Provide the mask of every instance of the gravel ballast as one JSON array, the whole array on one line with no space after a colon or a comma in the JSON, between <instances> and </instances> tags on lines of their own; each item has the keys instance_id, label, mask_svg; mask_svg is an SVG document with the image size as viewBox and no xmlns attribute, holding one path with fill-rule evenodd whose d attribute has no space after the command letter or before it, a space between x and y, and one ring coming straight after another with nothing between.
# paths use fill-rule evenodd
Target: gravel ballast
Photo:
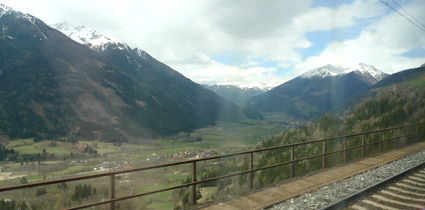
<instances>
[{"instance_id":1,"label":"gravel ballast","mask_svg":"<svg viewBox=\"0 0 425 210\"><path fill-rule=\"evenodd\" d=\"M269 209L280 210L317 209L319 209L359 191L375 184L387 178L399 173L424 161L425 161L425 150L407 156L376 168L343 180L334 183L303 194L295 198L290 199L282 203L275 205Z\"/></svg>"}]
</instances>

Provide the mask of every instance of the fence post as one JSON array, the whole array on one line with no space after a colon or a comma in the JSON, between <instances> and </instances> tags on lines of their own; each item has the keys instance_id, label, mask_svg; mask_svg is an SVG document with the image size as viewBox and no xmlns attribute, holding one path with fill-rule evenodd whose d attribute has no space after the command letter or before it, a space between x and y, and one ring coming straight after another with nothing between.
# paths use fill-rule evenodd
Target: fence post
<instances>
[{"instance_id":1,"label":"fence post","mask_svg":"<svg viewBox=\"0 0 425 210\"><path fill-rule=\"evenodd\" d=\"M196 203L196 184L192 184L190 190L190 194L191 194L190 198L191 205L195 205ZM193 161L192 164L192 183L196 182L196 161Z\"/></svg>"},{"instance_id":2,"label":"fence post","mask_svg":"<svg viewBox=\"0 0 425 210\"><path fill-rule=\"evenodd\" d=\"M362 135L361 144L362 148L361 146L362 152L362 159L365 155L365 150L364 145L365 141L364 143L365 139L365 137L363 133Z\"/></svg>"},{"instance_id":3,"label":"fence post","mask_svg":"<svg viewBox=\"0 0 425 210\"><path fill-rule=\"evenodd\" d=\"M393 137L394 141L393 139L393 146L395 150L396 147L396 130L397 129L393 128Z\"/></svg>"},{"instance_id":4,"label":"fence post","mask_svg":"<svg viewBox=\"0 0 425 210\"><path fill-rule=\"evenodd\" d=\"M344 157L343 156L344 163L347 162L347 137L344 137L343 149L343 153Z\"/></svg>"},{"instance_id":5,"label":"fence post","mask_svg":"<svg viewBox=\"0 0 425 210\"><path fill-rule=\"evenodd\" d=\"M110 177L110 189L111 193L110 195L110 199L114 199L115 197L115 174L111 174ZM110 205L110 210L114 210L115 208L114 202L111 202Z\"/></svg>"},{"instance_id":6,"label":"fence post","mask_svg":"<svg viewBox=\"0 0 425 210\"><path fill-rule=\"evenodd\" d=\"M416 128L416 134L417 132L416 138L416 142L419 142L419 125L417 125Z\"/></svg>"},{"instance_id":7,"label":"fence post","mask_svg":"<svg viewBox=\"0 0 425 210\"><path fill-rule=\"evenodd\" d=\"M322 143L322 157L323 155L322 160L322 168L325 168L326 166L326 141L325 139Z\"/></svg>"},{"instance_id":8,"label":"fence post","mask_svg":"<svg viewBox=\"0 0 425 210\"><path fill-rule=\"evenodd\" d=\"M252 150L249 154L249 164L250 176L249 185L250 189L253 189L253 174L254 176L252 169L253 171L253 154Z\"/></svg>"},{"instance_id":9,"label":"fence post","mask_svg":"<svg viewBox=\"0 0 425 210\"><path fill-rule=\"evenodd\" d=\"M379 153L383 152L382 151L382 131L380 131L379 138Z\"/></svg>"},{"instance_id":10,"label":"fence post","mask_svg":"<svg viewBox=\"0 0 425 210\"><path fill-rule=\"evenodd\" d=\"M294 177L294 161L293 163L294 159L294 145L291 146L290 155L291 166L290 169L290 176L291 178Z\"/></svg>"}]
</instances>

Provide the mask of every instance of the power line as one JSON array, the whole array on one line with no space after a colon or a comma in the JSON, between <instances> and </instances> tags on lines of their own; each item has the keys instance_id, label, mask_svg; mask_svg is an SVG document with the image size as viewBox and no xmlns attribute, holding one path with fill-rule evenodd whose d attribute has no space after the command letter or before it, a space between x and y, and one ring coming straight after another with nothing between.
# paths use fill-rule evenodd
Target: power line
<instances>
[{"instance_id":1,"label":"power line","mask_svg":"<svg viewBox=\"0 0 425 210\"><path fill-rule=\"evenodd\" d=\"M424 28L425 28L425 25L423 24L417 19L406 10L399 4L395 0L391 0L400 8L412 18L421 26Z\"/></svg>"},{"instance_id":2,"label":"power line","mask_svg":"<svg viewBox=\"0 0 425 210\"><path fill-rule=\"evenodd\" d=\"M416 26L420 29L425 32L425 29L420 26L416 23L414 22L410 19L398 11L394 8L392 7L387 3L382 0L379 1L384 4L396 12L410 22Z\"/></svg>"}]
</instances>

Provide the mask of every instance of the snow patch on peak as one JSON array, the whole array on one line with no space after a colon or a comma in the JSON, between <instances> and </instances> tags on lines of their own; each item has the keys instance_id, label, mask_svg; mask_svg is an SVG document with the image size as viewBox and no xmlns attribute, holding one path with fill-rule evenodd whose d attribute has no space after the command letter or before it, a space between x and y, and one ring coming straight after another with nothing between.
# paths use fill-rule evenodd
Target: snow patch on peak
<instances>
[{"instance_id":1,"label":"snow patch on peak","mask_svg":"<svg viewBox=\"0 0 425 210\"><path fill-rule=\"evenodd\" d=\"M334 66L330 64L328 64L328 65L317 68L300 75L300 77L304 78L308 78L319 77L324 78L330 76L335 76L340 74L345 70L343 67L339 66Z\"/></svg>"},{"instance_id":2,"label":"snow patch on peak","mask_svg":"<svg viewBox=\"0 0 425 210\"><path fill-rule=\"evenodd\" d=\"M324 78L330 76L337 76L349 74L353 72L363 78L368 82L372 84L374 84L389 75L391 74L387 72L374 66L365 64L364 63L360 63L354 67L346 68L339 66L328 65L314 69L305 73L299 76L302 78L306 78L311 79L309 78L317 77Z\"/></svg>"},{"instance_id":3,"label":"snow patch on peak","mask_svg":"<svg viewBox=\"0 0 425 210\"><path fill-rule=\"evenodd\" d=\"M7 6L3 4L0 4L0 17L4 14L9 13L15 10L11 9L13 8Z\"/></svg>"},{"instance_id":4,"label":"snow patch on peak","mask_svg":"<svg viewBox=\"0 0 425 210\"><path fill-rule=\"evenodd\" d=\"M10 15L18 19L23 19L29 21L34 27L38 34L34 35L34 37L39 38L40 41L47 39L47 37L39 27L39 23L43 22L42 21L32 15L23 13L3 4L0 4L0 18L4 15ZM3 25L4 26L0 29L2 34L1 38L6 38L13 39L13 37L8 35L7 34L8 27Z\"/></svg>"},{"instance_id":5,"label":"snow patch on peak","mask_svg":"<svg viewBox=\"0 0 425 210\"><path fill-rule=\"evenodd\" d=\"M137 55L145 60L148 58L148 53L143 50L136 48L133 50L136 51Z\"/></svg>"},{"instance_id":6,"label":"snow patch on peak","mask_svg":"<svg viewBox=\"0 0 425 210\"><path fill-rule=\"evenodd\" d=\"M29 20L33 25L36 18L28 14L25 14L16 10L15 10L12 8L3 4L0 4L0 17L6 14L13 14L17 15L17 17L25 18Z\"/></svg>"},{"instance_id":7,"label":"snow patch on peak","mask_svg":"<svg viewBox=\"0 0 425 210\"><path fill-rule=\"evenodd\" d=\"M383 70L374 66L365 64L363 63L359 63L359 64L353 67L349 68L344 71L344 74L347 74L353 72L357 72L364 75L370 74L373 77L379 81L380 80L389 75L391 74Z\"/></svg>"},{"instance_id":8,"label":"snow patch on peak","mask_svg":"<svg viewBox=\"0 0 425 210\"><path fill-rule=\"evenodd\" d=\"M101 34L96 31L85 26L74 26L66 22L59 23L53 24L52 23L51 27L55 28L71 38L72 39L77 42L98 51L102 51L112 44L116 47L121 50L127 50L131 49L127 44L120 40L114 37Z\"/></svg>"},{"instance_id":9,"label":"snow patch on peak","mask_svg":"<svg viewBox=\"0 0 425 210\"><path fill-rule=\"evenodd\" d=\"M271 89L279 85L279 83L272 83L262 82L256 81L258 82L247 83L247 84L239 82L234 82L212 83L208 85L229 86L234 86L239 88L243 90L254 89L258 89L262 91L266 91ZM209 84L205 84L207 85Z\"/></svg>"}]
</instances>

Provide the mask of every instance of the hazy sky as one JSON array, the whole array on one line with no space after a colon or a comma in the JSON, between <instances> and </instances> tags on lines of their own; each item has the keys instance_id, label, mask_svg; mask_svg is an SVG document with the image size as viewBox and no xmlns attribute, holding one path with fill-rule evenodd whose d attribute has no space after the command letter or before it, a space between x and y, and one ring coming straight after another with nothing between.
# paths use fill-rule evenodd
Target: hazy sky
<instances>
[{"instance_id":1,"label":"hazy sky","mask_svg":"<svg viewBox=\"0 0 425 210\"><path fill-rule=\"evenodd\" d=\"M269 85L276 85L293 78L308 70L328 64L339 65L349 67L361 62L374 65L387 71L393 72L425 64L425 32L418 28L377 0L314 0L193 0L59 0L1 0L4 4L22 12L31 14L50 24L66 21L74 25L85 25L107 35L111 35L122 40L131 46L143 49L159 60L169 65L186 76L199 83L253 84L259 82ZM423 0L396 0L400 5L418 20L425 22L425 5ZM395 8L404 13L392 0L383 0Z\"/></svg>"}]
</instances>

